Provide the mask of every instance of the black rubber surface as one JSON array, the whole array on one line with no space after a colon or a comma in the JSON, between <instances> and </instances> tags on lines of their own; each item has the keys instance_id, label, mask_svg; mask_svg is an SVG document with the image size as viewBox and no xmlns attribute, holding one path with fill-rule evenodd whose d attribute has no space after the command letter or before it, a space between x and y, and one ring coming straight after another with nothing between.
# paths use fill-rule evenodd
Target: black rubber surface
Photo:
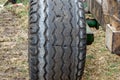
<instances>
[{"instance_id":1,"label":"black rubber surface","mask_svg":"<svg viewBox=\"0 0 120 80\"><path fill-rule=\"evenodd\" d=\"M80 80L83 74L85 62L86 54L86 27L85 18L84 14L83 5L82 1L78 0L30 0L29 27L29 49L28 51L29 59L30 79L33 80Z\"/></svg>"}]
</instances>

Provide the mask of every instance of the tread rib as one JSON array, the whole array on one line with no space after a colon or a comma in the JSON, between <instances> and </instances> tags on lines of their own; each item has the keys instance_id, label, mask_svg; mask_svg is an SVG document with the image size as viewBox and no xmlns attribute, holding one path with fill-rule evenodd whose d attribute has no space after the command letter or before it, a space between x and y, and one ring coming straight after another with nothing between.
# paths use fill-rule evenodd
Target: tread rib
<instances>
[{"instance_id":1,"label":"tread rib","mask_svg":"<svg viewBox=\"0 0 120 80\"><path fill-rule=\"evenodd\" d=\"M29 21L29 55L30 77L31 80L80 80L82 76L84 68L86 55L86 30L85 25L86 27L85 20L84 12L83 8L83 4L81 0L30 0L30 4Z\"/></svg>"}]
</instances>

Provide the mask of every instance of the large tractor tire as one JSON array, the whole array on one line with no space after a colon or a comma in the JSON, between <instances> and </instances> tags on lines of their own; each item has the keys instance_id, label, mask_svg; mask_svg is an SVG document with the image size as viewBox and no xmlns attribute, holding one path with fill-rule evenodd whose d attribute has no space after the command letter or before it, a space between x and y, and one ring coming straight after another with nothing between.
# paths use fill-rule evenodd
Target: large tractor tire
<instances>
[{"instance_id":1,"label":"large tractor tire","mask_svg":"<svg viewBox=\"0 0 120 80\"><path fill-rule=\"evenodd\" d=\"M28 52L29 60L30 80L81 80L84 70L86 54L86 26L84 13L83 4L82 0L30 0L30 4L29 21L29 40L28 44L29 44Z\"/></svg>"}]
</instances>

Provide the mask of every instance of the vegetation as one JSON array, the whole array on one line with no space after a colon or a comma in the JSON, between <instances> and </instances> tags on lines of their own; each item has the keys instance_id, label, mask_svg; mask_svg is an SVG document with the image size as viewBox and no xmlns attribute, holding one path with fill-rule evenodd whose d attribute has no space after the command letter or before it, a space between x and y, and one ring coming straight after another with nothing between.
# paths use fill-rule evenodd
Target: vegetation
<instances>
[{"instance_id":1,"label":"vegetation","mask_svg":"<svg viewBox=\"0 0 120 80\"><path fill-rule=\"evenodd\" d=\"M18 6L14 7L14 6L10 4L11 5L7 5L4 9L0 9L0 51L1 49L0 54L0 80L29 80L28 73L29 73L28 70L28 66L27 59L28 61L27 54L28 56L27 47L27 39L28 35L27 37L28 29L28 9L25 8L28 6L27 4L23 6ZM2 2L1 0L0 1L0 2L2 5L5 1L3 0L3 3Z\"/></svg>"},{"instance_id":2,"label":"vegetation","mask_svg":"<svg viewBox=\"0 0 120 80\"><path fill-rule=\"evenodd\" d=\"M28 24L28 4L27 0L23 0L24 6L11 7L13 6L10 5L6 6L6 7L4 10L0 10L0 64L0 79L3 80L27 80L29 79L28 74L28 70L27 55L27 42ZM100 30L96 30L94 31L95 35L95 40L93 44L87 47L88 48L87 53L87 58L85 70L85 73L83 77L83 80L120 80L120 57L119 57L116 55L110 53L107 49L105 45L105 33L100 27ZM6 1L4 0L0 0L0 4L2 4Z\"/></svg>"}]
</instances>

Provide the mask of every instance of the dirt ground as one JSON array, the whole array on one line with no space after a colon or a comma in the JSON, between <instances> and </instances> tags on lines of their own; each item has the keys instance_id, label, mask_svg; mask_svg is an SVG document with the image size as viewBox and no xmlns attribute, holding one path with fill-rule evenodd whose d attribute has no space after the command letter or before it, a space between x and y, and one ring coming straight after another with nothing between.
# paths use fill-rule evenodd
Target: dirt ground
<instances>
[{"instance_id":1,"label":"dirt ground","mask_svg":"<svg viewBox=\"0 0 120 80\"><path fill-rule=\"evenodd\" d=\"M25 23L23 22L16 16L4 9L0 11L0 80L28 80L28 74L27 53L27 30L25 29L24 28L21 24Z\"/></svg>"},{"instance_id":2,"label":"dirt ground","mask_svg":"<svg viewBox=\"0 0 120 80\"><path fill-rule=\"evenodd\" d=\"M27 59L28 61L27 54L27 32L28 34L27 28L28 30L27 23L27 17L21 18L19 18L15 15L8 11L4 9L2 10L0 10L0 80L29 80L28 73L28 66ZM120 57L119 57L116 55L111 54L106 48L105 45L105 35L104 31L100 28L100 30L97 30L93 33L95 33L95 40L93 44L89 46L88 45L87 56L86 65L85 69L85 73L83 77L83 80L120 80Z\"/></svg>"}]
</instances>

